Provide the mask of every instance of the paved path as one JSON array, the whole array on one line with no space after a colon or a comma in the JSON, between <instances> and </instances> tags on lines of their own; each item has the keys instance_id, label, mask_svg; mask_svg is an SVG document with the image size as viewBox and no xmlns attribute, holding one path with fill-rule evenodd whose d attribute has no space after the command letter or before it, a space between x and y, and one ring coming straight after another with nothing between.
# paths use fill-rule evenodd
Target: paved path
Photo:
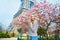
<instances>
[{"instance_id":1,"label":"paved path","mask_svg":"<svg viewBox=\"0 0 60 40\"><path fill-rule=\"evenodd\" d=\"M0 38L0 40L17 40L17 38Z\"/></svg>"}]
</instances>

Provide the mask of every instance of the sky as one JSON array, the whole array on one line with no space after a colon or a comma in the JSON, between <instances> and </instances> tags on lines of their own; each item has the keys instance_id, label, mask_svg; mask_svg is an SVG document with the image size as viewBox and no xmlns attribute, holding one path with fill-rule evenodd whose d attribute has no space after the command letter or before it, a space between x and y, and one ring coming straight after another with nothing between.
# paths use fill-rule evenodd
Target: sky
<instances>
[{"instance_id":1,"label":"sky","mask_svg":"<svg viewBox=\"0 0 60 40\"><path fill-rule=\"evenodd\" d=\"M13 19L13 15L18 11L21 3L20 0L0 0L0 23L4 24L4 28L7 28L9 24L12 20Z\"/></svg>"},{"instance_id":2,"label":"sky","mask_svg":"<svg viewBox=\"0 0 60 40\"><path fill-rule=\"evenodd\" d=\"M0 23L4 24L4 28L7 28L11 21L12 21L13 17L14 14L18 12L16 11L18 11L21 4L21 1L19 0L0 0ZM47 2L55 4L54 3L56 4L57 3L60 4L59 2L60 2L60 0L58 1L59 0L47 0ZM38 3L40 0L37 0Z\"/></svg>"}]
</instances>

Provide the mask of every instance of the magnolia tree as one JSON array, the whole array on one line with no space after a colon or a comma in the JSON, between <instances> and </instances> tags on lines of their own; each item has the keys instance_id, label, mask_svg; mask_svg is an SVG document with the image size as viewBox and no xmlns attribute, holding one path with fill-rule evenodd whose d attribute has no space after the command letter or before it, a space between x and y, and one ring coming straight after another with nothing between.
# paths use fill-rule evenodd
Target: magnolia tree
<instances>
[{"instance_id":1,"label":"magnolia tree","mask_svg":"<svg viewBox=\"0 0 60 40\"><path fill-rule=\"evenodd\" d=\"M35 17L37 20L38 18L38 20L40 27L42 27L46 29L48 29L52 21L53 22L57 23L57 25L60 25L60 6L52 5L54 4L49 4L45 2L41 3L35 3L33 7L29 10L25 12L22 12L19 16L14 19L13 20L11 24L14 25L16 25L18 28L18 26L23 28L21 29L26 29L28 26L28 24L31 18L31 16ZM33 19L33 18L32 17L32 19Z\"/></svg>"}]
</instances>

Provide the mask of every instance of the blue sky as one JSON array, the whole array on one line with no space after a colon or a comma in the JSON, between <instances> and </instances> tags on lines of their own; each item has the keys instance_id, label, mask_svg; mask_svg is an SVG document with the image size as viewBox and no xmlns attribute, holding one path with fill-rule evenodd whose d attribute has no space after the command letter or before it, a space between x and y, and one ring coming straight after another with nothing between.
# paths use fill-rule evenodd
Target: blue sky
<instances>
[{"instance_id":1,"label":"blue sky","mask_svg":"<svg viewBox=\"0 0 60 40\"><path fill-rule=\"evenodd\" d=\"M20 0L0 0L0 23L4 24L6 26L3 28L7 28L9 24L12 20L13 19L13 15L18 11L21 3ZM47 0L47 2L54 3L55 3L55 4L60 2L60 0L59 1L55 0ZM39 2L39 0L36 1Z\"/></svg>"},{"instance_id":2,"label":"blue sky","mask_svg":"<svg viewBox=\"0 0 60 40\"><path fill-rule=\"evenodd\" d=\"M20 0L0 0L0 23L4 24L6 26L3 28L6 28L12 20L13 19L13 15L17 12L19 8L21 3Z\"/></svg>"}]
</instances>

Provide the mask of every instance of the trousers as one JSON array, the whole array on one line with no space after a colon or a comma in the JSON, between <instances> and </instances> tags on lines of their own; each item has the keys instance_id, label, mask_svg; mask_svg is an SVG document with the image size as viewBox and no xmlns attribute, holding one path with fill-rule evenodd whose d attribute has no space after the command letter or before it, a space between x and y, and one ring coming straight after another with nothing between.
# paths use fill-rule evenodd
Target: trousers
<instances>
[{"instance_id":1,"label":"trousers","mask_svg":"<svg viewBox=\"0 0 60 40\"><path fill-rule=\"evenodd\" d=\"M30 40L38 40L38 36L30 36Z\"/></svg>"}]
</instances>

